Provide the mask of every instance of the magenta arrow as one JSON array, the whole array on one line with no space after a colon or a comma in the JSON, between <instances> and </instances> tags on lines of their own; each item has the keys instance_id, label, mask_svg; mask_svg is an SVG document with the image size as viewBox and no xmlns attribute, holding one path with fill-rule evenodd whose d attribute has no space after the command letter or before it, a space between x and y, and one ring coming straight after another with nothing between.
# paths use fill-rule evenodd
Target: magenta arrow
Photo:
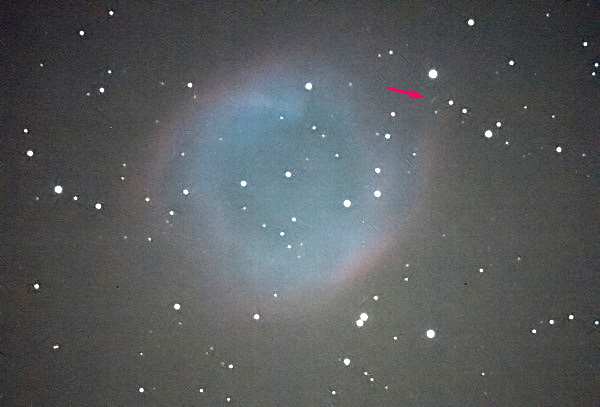
<instances>
[{"instance_id":1,"label":"magenta arrow","mask_svg":"<svg viewBox=\"0 0 600 407\"><path fill-rule=\"evenodd\" d=\"M423 96L418 93L411 88L410 87L410 91L406 91L388 86L387 89L393 91L409 95L411 96L406 99L417 98L423 98Z\"/></svg>"}]
</instances>

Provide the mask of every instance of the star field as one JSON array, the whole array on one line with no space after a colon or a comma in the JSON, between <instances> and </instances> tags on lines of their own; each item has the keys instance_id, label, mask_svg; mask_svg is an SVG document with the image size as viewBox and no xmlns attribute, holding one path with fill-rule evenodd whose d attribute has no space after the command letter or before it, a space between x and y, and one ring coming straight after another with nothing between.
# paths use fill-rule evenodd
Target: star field
<instances>
[{"instance_id":1,"label":"star field","mask_svg":"<svg viewBox=\"0 0 600 407\"><path fill-rule=\"evenodd\" d=\"M244 406L593 406L600 401L599 305L599 179L598 4L586 1L509 3L262 1L248 2L156 1L148 2L78 2L44 8L27 2L10 2L0 24L4 62L0 210L0 405ZM420 99L387 88L418 91Z\"/></svg>"}]
</instances>

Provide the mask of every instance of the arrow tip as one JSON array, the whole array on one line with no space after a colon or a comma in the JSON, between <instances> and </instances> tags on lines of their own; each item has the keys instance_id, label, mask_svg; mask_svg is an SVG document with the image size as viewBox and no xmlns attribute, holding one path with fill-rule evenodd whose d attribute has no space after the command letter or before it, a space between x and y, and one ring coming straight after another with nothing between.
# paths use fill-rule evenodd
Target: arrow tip
<instances>
[{"instance_id":1,"label":"arrow tip","mask_svg":"<svg viewBox=\"0 0 600 407\"><path fill-rule=\"evenodd\" d=\"M411 88L410 87L411 93L412 91L411 96L410 96L406 99L417 98L423 98L423 96Z\"/></svg>"}]
</instances>

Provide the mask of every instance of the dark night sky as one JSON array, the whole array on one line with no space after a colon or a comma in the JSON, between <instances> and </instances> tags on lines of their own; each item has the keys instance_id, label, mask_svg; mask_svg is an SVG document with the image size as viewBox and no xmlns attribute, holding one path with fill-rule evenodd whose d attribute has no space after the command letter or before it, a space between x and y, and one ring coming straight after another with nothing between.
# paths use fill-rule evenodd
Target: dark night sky
<instances>
[{"instance_id":1,"label":"dark night sky","mask_svg":"<svg viewBox=\"0 0 600 407\"><path fill-rule=\"evenodd\" d=\"M600 5L592 1L412 1L400 2L268 1L90 1L8 2L0 7L1 91L0 154L0 405L15 406L600 406L600 210L600 92ZM386 87L417 90L424 98L411 99Z\"/></svg>"}]
</instances>

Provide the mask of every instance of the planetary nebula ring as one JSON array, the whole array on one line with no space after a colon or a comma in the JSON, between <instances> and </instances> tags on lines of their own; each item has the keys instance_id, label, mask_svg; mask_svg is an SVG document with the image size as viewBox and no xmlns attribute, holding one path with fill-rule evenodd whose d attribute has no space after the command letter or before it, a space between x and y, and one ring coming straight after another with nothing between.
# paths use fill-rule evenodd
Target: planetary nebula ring
<instances>
[{"instance_id":1,"label":"planetary nebula ring","mask_svg":"<svg viewBox=\"0 0 600 407\"><path fill-rule=\"evenodd\" d=\"M180 136L193 140L194 149L192 170L199 194L205 197L205 207L201 208L204 225L214 231L215 247L209 254L215 262L227 261L245 284L288 286L297 291L334 284L367 272L366 264L385 248L398 230L398 222L408 215L414 181L409 162L405 158L414 141L404 134L389 135L390 130L375 128L366 114L350 107L357 104L344 102L348 95L339 91L339 85L327 80L306 80L297 75L274 74L263 80L239 86L218 96L215 103L201 106Z\"/></svg>"}]
</instances>

